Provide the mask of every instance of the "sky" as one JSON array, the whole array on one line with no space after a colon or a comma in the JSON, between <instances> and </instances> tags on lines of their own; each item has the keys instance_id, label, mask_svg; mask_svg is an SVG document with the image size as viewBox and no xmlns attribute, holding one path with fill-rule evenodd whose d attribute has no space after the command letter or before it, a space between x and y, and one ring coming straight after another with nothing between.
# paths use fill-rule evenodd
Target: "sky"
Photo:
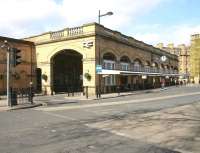
<instances>
[{"instance_id":1,"label":"sky","mask_svg":"<svg viewBox=\"0 0 200 153\"><path fill-rule=\"evenodd\" d=\"M162 42L166 45L173 42L176 45L184 43L188 45L190 44L190 34L200 33L200 0L0 0L0 36L4 36L18 38L22 38L43 33L46 32L60 30L64 28L80 26L86 23L94 22L98 22L98 9L103 14L111 10L114 14L111 16L105 16L101 18L101 24L110 29L115 30L149 44L155 45Z\"/></svg>"}]
</instances>

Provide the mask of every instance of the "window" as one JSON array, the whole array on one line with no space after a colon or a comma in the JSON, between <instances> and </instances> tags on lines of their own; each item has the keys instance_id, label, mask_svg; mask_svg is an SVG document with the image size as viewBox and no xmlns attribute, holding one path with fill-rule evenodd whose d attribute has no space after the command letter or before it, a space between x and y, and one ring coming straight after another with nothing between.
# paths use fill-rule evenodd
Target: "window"
<instances>
[{"instance_id":1,"label":"window","mask_svg":"<svg viewBox=\"0 0 200 153\"><path fill-rule=\"evenodd\" d=\"M146 65L145 68L145 72L150 72L151 68L150 66Z\"/></svg>"},{"instance_id":2,"label":"window","mask_svg":"<svg viewBox=\"0 0 200 153\"><path fill-rule=\"evenodd\" d=\"M121 62L121 70L126 71L128 71L129 67L129 65L130 64Z\"/></svg>"},{"instance_id":3,"label":"window","mask_svg":"<svg viewBox=\"0 0 200 153\"><path fill-rule=\"evenodd\" d=\"M113 70L115 69L115 61L108 60L104 60L104 69Z\"/></svg>"},{"instance_id":4,"label":"window","mask_svg":"<svg viewBox=\"0 0 200 153\"><path fill-rule=\"evenodd\" d=\"M141 71L141 66L139 61L135 61L134 64L134 71L139 72L137 71Z\"/></svg>"},{"instance_id":5,"label":"window","mask_svg":"<svg viewBox=\"0 0 200 153\"><path fill-rule=\"evenodd\" d=\"M104 82L105 80L105 85L108 86L116 85L116 79L115 75L110 75L106 77L105 76ZM104 69L110 70L114 70L115 68L115 61L109 60L104 60Z\"/></svg>"},{"instance_id":6,"label":"window","mask_svg":"<svg viewBox=\"0 0 200 153\"><path fill-rule=\"evenodd\" d=\"M105 85L108 86L116 85L116 79L115 75L110 75L106 77L105 78Z\"/></svg>"}]
</instances>

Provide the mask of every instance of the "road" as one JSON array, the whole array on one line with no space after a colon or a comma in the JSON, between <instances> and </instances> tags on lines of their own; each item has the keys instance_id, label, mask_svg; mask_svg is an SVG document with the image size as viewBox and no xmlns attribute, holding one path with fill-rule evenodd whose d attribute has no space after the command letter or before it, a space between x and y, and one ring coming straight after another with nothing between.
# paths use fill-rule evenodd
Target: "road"
<instances>
[{"instance_id":1,"label":"road","mask_svg":"<svg viewBox=\"0 0 200 153\"><path fill-rule=\"evenodd\" d=\"M162 120L153 120L149 117L166 115L166 112L170 114L180 112L193 108L198 108L200 100L200 86L185 86L183 87L173 87L161 91L137 94L107 99L81 102L77 101L62 105L52 105L44 107L40 107L32 109L18 110L7 112L0 112L0 152L5 153L117 153L167 153L190 152L194 152L196 153L200 151L196 146L200 145L199 138L200 124L195 123L199 120L198 116L194 123L190 123L195 130L193 138L195 142L193 148L189 143L187 147L184 147L180 144L174 145L166 142L165 138L171 135L169 132L162 136L164 138L156 137L152 137L153 134L162 128L160 124L165 123L166 117ZM52 103L52 99L56 102L56 98L60 102L65 101L62 96L56 96L48 100ZM180 133L179 131L186 129L180 129L174 133ZM173 125L176 126L174 122L178 122L177 120L173 121ZM144 129L145 125L151 125ZM155 127L151 131L149 127ZM170 131L170 129L162 129L166 131ZM185 123L186 121L184 123L181 119L181 125ZM149 134L151 134L151 140L149 137ZM191 135L187 137L191 139ZM159 122L159 127L154 125L158 125ZM172 124L170 120L169 124ZM134 131L133 129L138 129Z\"/></svg>"}]
</instances>

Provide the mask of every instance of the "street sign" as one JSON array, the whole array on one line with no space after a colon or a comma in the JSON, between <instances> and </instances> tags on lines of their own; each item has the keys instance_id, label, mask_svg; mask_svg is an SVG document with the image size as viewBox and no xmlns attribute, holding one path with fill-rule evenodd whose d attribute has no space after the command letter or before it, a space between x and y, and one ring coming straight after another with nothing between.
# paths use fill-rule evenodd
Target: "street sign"
<instances>
[{"instance_id":1,"label":"street sign","mask_svg":"<svg viewBox=\"0 0 200 153\"><path fill-rule=\"evenodd\" d=\"M97 73L101 73L102 71L102 65L96 65L96 71Z\"/></svg>"},{"instance_id":2,"label":"street sign","mask_svg":"<svg viewBox=\"0 0 200 153\"><path fill-rule=\"evenodd\" d=\"M161 56L161 61L164 62L168 59L167 58L166 56Z\"/></svg>"},{"instance_id":3,"label":"street sign","mask_svg":"<svg viewBox=\"0 0 200 153\"><path fill-rule=\"evenodd\" d=\"M83 47L89 48L93 46L93 41L86 41L88 42L83 42Z\"/></svg>"},{"instance_id":4,"label":"street sign","mask_svg":"<svg viewBox=\"0 0 200 153\"><path fill-rule=\"evenodd\" d=\"M147 75L142 75L142 79L147 79Z\"/></svg>"}]
</instances>

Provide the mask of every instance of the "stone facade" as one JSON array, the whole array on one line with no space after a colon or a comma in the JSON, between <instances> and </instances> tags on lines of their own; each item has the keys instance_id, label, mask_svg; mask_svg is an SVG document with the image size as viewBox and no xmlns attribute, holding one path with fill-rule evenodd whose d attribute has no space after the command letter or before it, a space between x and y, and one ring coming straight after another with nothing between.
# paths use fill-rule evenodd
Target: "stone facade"
<instances>
[{"instance_id":1,"label":"stone facade","mask_svg":"<svg viewBox=\"0 0 200 153\"><path fill-rule=\"evenodd\" d=\"M76 70L83 74L79 76L82 80L82 86L87 88L89 95L93 95L100 90L103 92L116 92L116 86L124 85L123 89L126 85L129 89L141 89L148 84L148 87L159 87L161 79L165 79L168 84L172 83L177 78L178 68L178 59L176 55L173 55L163 50L144 43L133 38L122 34L119 32L108 29L96 23L89 24L86 24L80 27L71 28L67 28L60 31L50 32L27 38L24 40L32 41L36 44L37 66L42 69L42 73L49 77L46 81L43 81L43 88L49 93L54 93L55 91L64 90L65 87L60 88L57 84L56 79L64 84L70 84L69 79L72 74L67 72L65 74L64 66L62 72L59 70L61 74L69 76L63 76L53 73L56 71L55 64L58 63L57 58L64 63L70 60L75 62L69 58L63 61L61 57L72 57L76 58L78 57L82 58L82 66L81 70ZM96 73L96 65L101 65L103 68L102 72ZM66 64L65 68L70 72L70 68ZM165 61L160 60L162 56L166 57ZM71 67L71 71L73 71L73 64Z\"/></svg>"},{"instance_id":2,"label":"stone facade","mask_svg":"<svg viewBox=\"0 0 200 153\"><path fill-rule=\"evenodd\" d=\"M183 80L189 81L190 71L190 47L185 45L186 44L177 45L179 46L174 46L174 44L169 44L166 46L163 45L163 43L160 43L155 46L161 49L165 50L172 54L174 54L178 56L179 64L178 69L179 67L180 79L185 79Z\"/></svg>"},{"instance_id":3,"label":"stone facade","mask_svg":"<svg viewBox=\"0 0 200 153\"><path fill-rule=\"evenodd\" d=\"M34 43L27 41L10 38L4 37L0 37L0 46L2 46L3 45L5 40L8 42L9 46L13 47L11 48L16 48L21 50L20 54L22 63L14 68L15 67L11 67L11 87L17 89L15 90L19 90L29 88L31 80L32 81L34 86L35 84L35 79L36 59L36 54L35 47ZM7 73L6 66L7 57L6 54L6 49L0 48L0 94L5 93L6 89L6 71Z\"/></svg>"},{"instance_id":4,"label":"stone facade","mask_svg":"<svg viewBox=\"0 0 200 153\"><path fill-rule=\"evenodd\" d=\"M191 35L191 60L190 58L191 62L191 78L195 83L199 83L200 81L200 34L193 34L195 35Z\"/></svg>"}]
</instances>

